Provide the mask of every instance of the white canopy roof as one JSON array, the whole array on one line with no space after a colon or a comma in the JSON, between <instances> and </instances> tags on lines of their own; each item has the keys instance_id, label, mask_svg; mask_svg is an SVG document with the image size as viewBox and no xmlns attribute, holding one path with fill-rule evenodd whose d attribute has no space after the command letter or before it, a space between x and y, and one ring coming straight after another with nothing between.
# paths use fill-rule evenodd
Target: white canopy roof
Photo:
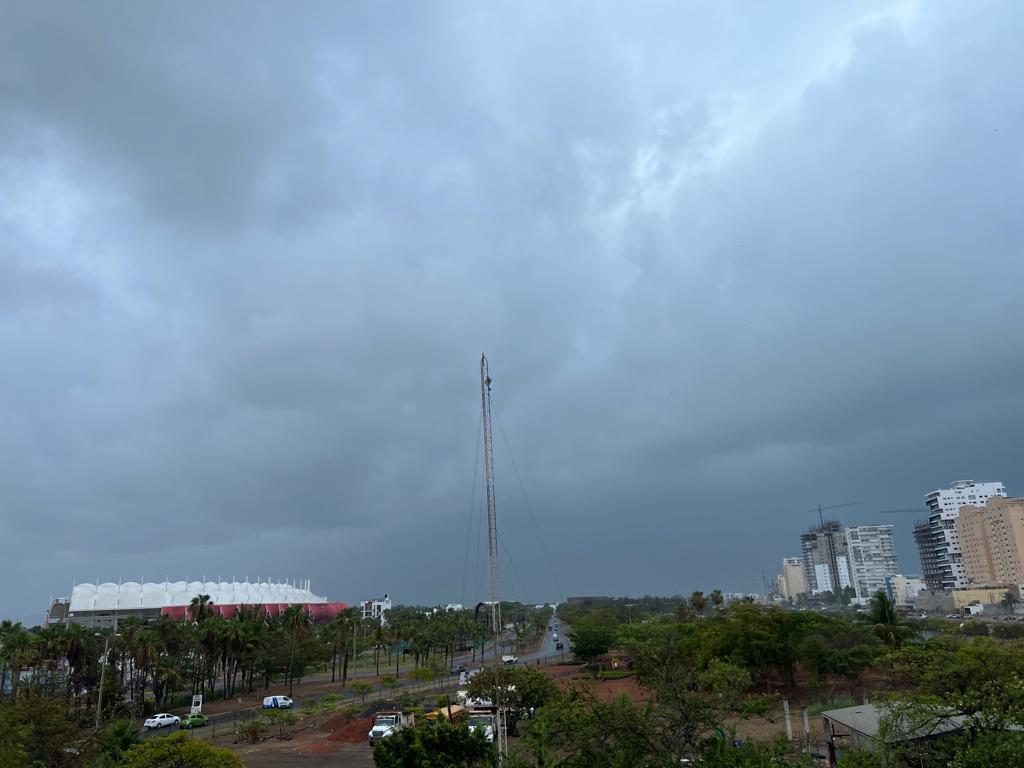
<instances>
[{"instance_id":1,"label":"white canopy roof","mask_svg":"<svg viewBox=\"0 0 1024 768\"><path fill-rule=\"evenodd\" d=\"M214 605L293 603L326 603L326 598L315 595L310 589L285 583L263 582L204 582L166 581L157 583L126 582L122 583L80 584L74 587L70 602L70 612L96 610L155 608L189 605L193 598L200 594L209 595Z\"/></svg>"}]
</instances>

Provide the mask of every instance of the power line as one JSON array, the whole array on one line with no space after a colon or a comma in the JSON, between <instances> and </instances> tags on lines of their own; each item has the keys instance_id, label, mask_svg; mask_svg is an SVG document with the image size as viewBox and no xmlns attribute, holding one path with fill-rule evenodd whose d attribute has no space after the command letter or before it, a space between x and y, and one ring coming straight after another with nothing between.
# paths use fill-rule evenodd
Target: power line
<instances>
[{"instance_id":1,"label":"power line","mask_svg":"<svg viewBox=\"0 0 1024 768\"><path fill-rule=\"evenodd\" d=\"M469 504L469 516L466 541L464 555L464 563L462 581L461 601L464 605L466 601L466 587L470 548L472 534L475 509L476 494L480 454L481 426L482 414L478 420L478 427L476 431L476 447L474 452L475 460L471 496Z\"/></svg>"},{"instance_id":2,"label":"power line","mask_svg":"<svg viewBox=\"0 0 1024 768\"><path fill-rule=\"evenodd\" d=\"M504 538L499 536L498 541L522 589L527 603L531 603L534 601L529 597L529 592L513 560L509 551L504 542Z\"/></svg>"},{"instance_id":3,"label":"power line","mask_svg":"<svg viewBox=\"0 0 1024 768\"><path fill-rule=\"evenodd\" d=\"M492 409L510 460L513 469L540 543L551 576L557 591L559 601L564 603L564 595L560 586L539 525L526 491L525 487L513 455L499 415L492 401Z\"/></svg>"}]
</instances>

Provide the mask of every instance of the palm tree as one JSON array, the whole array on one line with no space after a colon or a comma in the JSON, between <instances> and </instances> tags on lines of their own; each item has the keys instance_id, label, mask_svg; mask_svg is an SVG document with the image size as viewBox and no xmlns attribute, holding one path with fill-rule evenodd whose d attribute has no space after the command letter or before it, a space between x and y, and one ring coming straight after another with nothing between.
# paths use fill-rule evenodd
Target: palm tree
<instances>
[{"instance_id":1,"label":"palm tree","mask_svg":"<svg viewBox=\"0 0 1024 768\"><path fill-rule=\"evenodd\" d=\"M1016 614L1015 606L1021 602L1020 598L1011 590L1007 590L1001 603L1010 610L1012 616Z\"/></svg>"},{"instance_id":2,"label":"palm tree","mask_svg":"<svg viewBox=\"0 0 1024 768\"><path fill-rule=\"evenodd\" d=\"M10 636L15 632L16 628L20 628L20 623L14 623L9 620L3 620L0 624L0 695L5 689L6 678L9 665L9 661L7 657L7 644Z\"/></svg>"},{"instance_id":3,"label":"palm tree","mask_svg":"<svg viewBox=\"0 0 1024 768\"><path fill-rule=\"evenodd\" d=\"M344 685L347 679L347 673L349 654L349 642L354 624L355 608L347 608L337 613L327 628L327 635L332 645L332 682L336 681L336 672L339 650L343 649L344 658L342 672L342 684Z\"/></svg>"},{"instance_id":4,"label":"palm tree","mask_svg":"<svg viewBox=\"0 0 1024 768\"><path fill-rule=\"evenodd\" d=\"M11 681L11 699L15 701L17 697L22 670L34 666L37 658L36 637L29 631L24 629L19 622L12 626L5 639L3 652L6 663L10 667Z\"/></svg>"},{"instance_id":5,"label":"palm tree","mask_svg":"<svg viewBox=\"0 0 1024 768\"><path fill-rule=\"evenodd\" d=\"M387 649L387 634L382 622L378 622L374 629L374 647L375 673L379 678L380 672L380 652Z\"/></svg>"},{"instance_id":6,"label":"palm tree","mask_svg":"<svg viewBox=\"0 0 1024 768\"><path fill-rule=\"evenodd\" d=\"M301 606L293 605L285 610L284 615L285 625L289 634L289 661L288 670L289 696L292 697L294 678L294 661L296 645L300 643L305 637L311 624L310 618Z\"/></svg>"},{"instance_id":7,"label":"palm tree","mask_svg":"<svg viewBox=\"0 0 1024 768\"><path fill-rule=\"evenodd\" d=\"M721 609L724 603L724 597L722 591L719 589L714 589L711 595L711 601L713 606L716 611Z\"/></svg>"},{"instance_id":8,"label":"palm tree","mask_svg":"<svg viewBox=\"0 0 1024 768\"><path fill-rule=\"evenodd\" d=\"M899 650L903 642L911 633L910 628L900 622L893 603L885 590L878 590L871 599L870 608L867 620L874 624L874 630L877 636L887 645L895 650Z\"/></svg>"},{"instance_id":9,"label":"palm tree","mask_svg":"<svg viewBox=\"0 0 1024 768\"><path fill-rule=\"evenodd\" d=\"M200 594L192 599L188 608L188 613L193 621L200 624L208 618L213 615L213 603L209 595Z\"/></svg>"},{"instance_id":10,"label":"palm tree","mask_svg":"<svg viewBox=\"0 0 1024 768\"><path fill-rule=\"evenodd\" d=\"M703 616L705 610L707 605L707 599L702 591L694 591L691 595L689 601L691 607L698 616Z\"/></svg>"}]
</instances>

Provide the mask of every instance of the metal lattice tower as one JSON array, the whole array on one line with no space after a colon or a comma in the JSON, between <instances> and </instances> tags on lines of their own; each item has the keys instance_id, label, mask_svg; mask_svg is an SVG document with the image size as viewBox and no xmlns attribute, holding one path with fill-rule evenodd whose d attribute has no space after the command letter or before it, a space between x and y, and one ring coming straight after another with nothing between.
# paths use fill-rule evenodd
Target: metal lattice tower
<instances>
[{"instance_id":1,"label":"metal lattice tower","mask_svg":"<svg viewBox=\"0 0 1024 768\"><path fill-rule=\"evenodd\" d=\"M491 395L490 388L492 380L489 374L486 355L481 355L481 370L482 419L484 434L484 447L490 574L492 628L494 632L494 659L497 671L503 666L500 656L501 623L499 599L499 563L494 481L491 417ZM501 684L496 685L495 703L496 707L495 735L499 760L499 765L503 764L507 751L501 703Z\"/></svg>"}]
</instances>

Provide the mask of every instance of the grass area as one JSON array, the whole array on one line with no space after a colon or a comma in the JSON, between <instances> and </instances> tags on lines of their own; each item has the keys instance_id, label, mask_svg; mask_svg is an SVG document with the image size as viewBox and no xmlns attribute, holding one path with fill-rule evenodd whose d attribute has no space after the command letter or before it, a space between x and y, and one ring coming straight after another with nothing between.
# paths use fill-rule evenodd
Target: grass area
<instances>
[{"instance_id":1,"label":"grass area","mask_svg":"<svg viewBox=\"0 0 1024 768\"><path fill-rule=\"evenodd\" d=\"M636 673L632 670L624 669L615 669L611 670L603 670L598 673L598 679L609 680L623 679L634 675Z\"/></svg>"}]
</instances>

